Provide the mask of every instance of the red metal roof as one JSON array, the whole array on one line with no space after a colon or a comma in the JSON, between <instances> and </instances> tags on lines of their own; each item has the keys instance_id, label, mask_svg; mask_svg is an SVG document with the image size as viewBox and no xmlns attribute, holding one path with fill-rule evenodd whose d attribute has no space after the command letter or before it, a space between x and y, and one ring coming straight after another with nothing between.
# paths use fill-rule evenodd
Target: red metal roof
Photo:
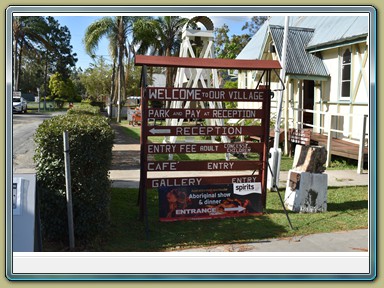
<instances>
[{"instance_id":1,"label":"red metal roof","mask_svg":"<svg viewBox=\"0 0 384 288\"><path fill-rule=\"evenodd\" d=\"M135 65L141 66L144 65L150 66L171 67L203 68L226 69L253 70L262 70L281 69L279 61L275 60L247 60L229 59L207 58L174 57L168 56L157 56L135 55Z\"/></svg>"}]
</instances>

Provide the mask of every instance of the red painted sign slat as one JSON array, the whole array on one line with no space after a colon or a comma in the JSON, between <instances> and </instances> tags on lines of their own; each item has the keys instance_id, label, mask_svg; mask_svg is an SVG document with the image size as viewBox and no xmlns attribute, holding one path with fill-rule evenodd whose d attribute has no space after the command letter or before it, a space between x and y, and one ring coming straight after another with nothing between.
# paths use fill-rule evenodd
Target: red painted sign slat
<instances>
[{"instance_id":1,"label":"red painted sign slat","mask_svg":"<svg viewBox=\"0 0 384 288\"><path fill-rule=\"evenodd\" d=\"M146 88L148 95L148 100L151 101L155 100L160 101L213 101L211 102L220 101L229 101L256 102L260 102L268 100L268 90L262 89L257 90L243 89L226 89L204 88L175 88L153 87L148 87Z\"/></svg>"},{"instance_id":2,"label":"red painted sign slat","mask_svg":"<svg viewBox=\"0 0 384 288\"><path fill-rule=\"evenodd\" d=\"M176 161L147 161L147 171L219 171L242 170L254 170L259 168L263 165L261 161L253 161L246 160L242 161L182 161L184 162Z\"/></svg>"},{"instance_id":3,"label":"red painted sign slat","mask_svg":"<svg viewBox=\"0 0 384 288\"><path fill-rule=\"evenodd\" d=\"M226 136L238 136L242 135L257 136L262 136L264 131L262 126L149 126L147 132L149 136L213 136L217 135Z\"/></svg>"},{"instance_id":4,"label":"red painted sign slat","mask_svg":"<svg viewBox=\"0 0 384 288\"><path fill-rule=\"evenodd\" d=\"M259 119L264 117L264 113L262 109L171 109L153 108L149 108L148 111L148 118L151 119L215 119L233 119L231 118L240 119Z\"/></svg>"},{"instance_id":5,"label":"red painted sign slat","mask_svg":"<svg viewBox=\"0 0 384 288\"><path fill-rule=\"evenodd\" d=\"M262 153L263 149L263 143L246 143L240 142L238 143L209 143L205 144L191 143L165 143L167 144L159 143L152 143L146 145L146 154L162 154L195 153L252 153L250 152Z\"/></svg>"},{"instance_id":6,"label":"red painted sign slat","mask_svg":"<svg viewBox=\"0 0 384 288\"><path fill-rule=\"evenodd\" d=\"M204 185L213 184L228 184L239 183L260 182L263 176L259 175L235 175L233 176L216 176L194 177L184 177L162 178L147 178L147 184L149 188L155 188L171 186L178 187L183 187Z\"/></svg>"}]
</instances>

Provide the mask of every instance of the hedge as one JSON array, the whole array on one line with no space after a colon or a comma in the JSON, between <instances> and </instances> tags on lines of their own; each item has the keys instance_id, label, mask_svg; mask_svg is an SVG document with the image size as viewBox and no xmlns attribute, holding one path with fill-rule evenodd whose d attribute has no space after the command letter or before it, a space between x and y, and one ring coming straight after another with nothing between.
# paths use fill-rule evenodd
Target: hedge
<instances>
[{"instance_id":1,"label":"hedge","mask_svg":"<svg viewBox=\"0 0 384 288\"><path fill-rule=\"evenodd\" d=\"M67 221L65 175L63 143L63 132L67 130L68 134L70 150L70 163L74 221L76 245L79 243L83 245L95 240L105 232L109 224L110 185L109 173L112 157L112 149L114 137L114 133L105 117L75 113L55 117L44 121L38 128L34 137L36 147L34 159L36 164L37 176L37 188L40 200L40 214L43 239L50 241L68 241L68 226Z\"/></svg>"},{"instance_id":2,"label":"hedge","mask_svg":"<svg viewBox=\"0 0 384 288\"><path fill-rule=\"evenodd\" d=\"M100 114L100 110L99 108L95 106L91 106L90 104L75 104L72 108L67 111L68 114L85 114L94 115L98 115Z\"/></svg>"}]
</instances>

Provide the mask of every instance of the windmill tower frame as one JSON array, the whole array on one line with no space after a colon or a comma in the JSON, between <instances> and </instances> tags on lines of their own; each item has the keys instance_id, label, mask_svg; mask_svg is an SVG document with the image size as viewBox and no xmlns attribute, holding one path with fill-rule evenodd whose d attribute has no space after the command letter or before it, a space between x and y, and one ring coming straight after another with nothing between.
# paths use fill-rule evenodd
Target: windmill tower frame
<instances>
[{"instance_id":1,"label":"windmill tower frame","mask_svg":"<svg viewBox=\"0 0 384 288\"><path fill-rule=\"evenodd\" d=\"M182 41L179 56L181 57L198 58L215 58L214 39L214 26L211 20L205 16L193 17L183 28L182 33ZM176 74L174 85L175 88L219 88L218 72L216 68L195 68L179 67ZM222 103L218 102L210 101L206 103L202 102L198 102L194 103L190 101L171 101L167 106L174 109L204 108L217 109L215 108L222 109ZM224 119L206 119L207 125L216 126L224 126ZM171 126L182 126L184 119L168 119L166 123ZM203 30L200 26L196 29L187 28L190 23L202 24L206 30ZM175 143L177 139L175 135L170 137L165 137L165 142ZM221 136L221 142L226 143L231 142L227 136ZM211 142L216 142L215 137L211 137ZM186 139L186 141L191 141L191 139ZM227 160L230 155L226 155ZM172 158L171 154L168 158Z\"/></svg>"}]
</instances>

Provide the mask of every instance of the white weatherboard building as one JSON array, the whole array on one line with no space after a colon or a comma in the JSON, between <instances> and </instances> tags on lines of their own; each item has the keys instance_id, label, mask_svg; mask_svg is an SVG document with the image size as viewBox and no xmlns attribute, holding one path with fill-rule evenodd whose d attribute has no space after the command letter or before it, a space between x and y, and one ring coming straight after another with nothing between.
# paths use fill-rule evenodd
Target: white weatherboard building
<instances>
[{"instance_id":1,"label":"white weatherboard building","mask_svg":"<svg viewBox=\"0 0 384 288\"><path fill-rule=\"evenodd\" d=\"M283 94L283 102L282 127L287 140L287 132L289 128L312 128L314 133L327 134L332 131L334 137L344 140L359 143L362 137L364 115L369 115L369 35L369 16L290 16L289 21L289 27L287 39L285 90ZM284 17L270 17L261 27L236 59L271 59L281 61L284 30ZM238 82L239 88L255 89L261 75L255 72L239 71ZM272 103L272 115L276 113L276 103L280 93L276 93ZM277 75L271 90L281 88ZM252 108L249 103L239 103L239 108Z\"/></svg>"}]
</instances>

